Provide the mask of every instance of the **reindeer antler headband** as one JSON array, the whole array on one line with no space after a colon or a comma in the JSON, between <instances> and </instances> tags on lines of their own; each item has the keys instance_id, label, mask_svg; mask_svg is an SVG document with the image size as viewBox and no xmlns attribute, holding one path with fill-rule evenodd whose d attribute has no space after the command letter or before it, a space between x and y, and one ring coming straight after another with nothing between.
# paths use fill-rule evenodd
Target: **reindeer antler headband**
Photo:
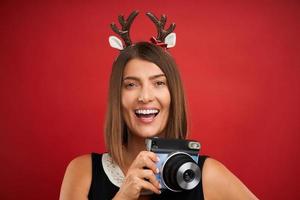
<instances>
[{"instance_id":1,"label":"reindeer antler headband","mask_svg":"<svg viewBox=\"0 0 300 200\"><path fill-rule=\"evenodd\" d=\"M155 44L164 48L171 48L175 46L176 42L176 34L174 33L173 32L176 26L175 23L172 23L167 30L164 29L167 19L166 15L162 15L160 20L153 14L151 12L147 12L146 14L151 20L155 25L157 29L157 37L151 37L150 41ZM120 29L117 27L115 23L111 23L111 26L112 30L122 38L125 44L124 46L122 42L118 37L112 36L109 37L109 42L111 46L112 47L117 49L122 50L131 45L132 45L132 42L130 38L130 28L133 21L138 14L139 14L138 11L133 11L126 20L122 14L118 18L120 24L121 24L122 28Z\"/></svg>"}]
</instances>

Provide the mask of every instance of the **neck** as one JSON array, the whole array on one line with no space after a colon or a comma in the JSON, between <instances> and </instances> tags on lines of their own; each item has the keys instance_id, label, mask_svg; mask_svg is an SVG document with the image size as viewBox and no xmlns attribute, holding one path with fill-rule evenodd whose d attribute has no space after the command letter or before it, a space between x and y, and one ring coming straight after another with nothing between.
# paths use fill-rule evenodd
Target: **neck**
<instances>
[{"instance_id":1,"label":"neck","mask_svg":"<svg viewBox=\"0 0 300 200\"><path fill-rule=\"evenodd\" d=\"M128 142L126 146L125 148L124 146L124 153L125 163L126 169L124 169L124 170L126 173L128 168L129 168L131 164L139 153L146 150L145 142L145 138L135 136L132 134L128 134Z\"/></svg>"}]
</instances>

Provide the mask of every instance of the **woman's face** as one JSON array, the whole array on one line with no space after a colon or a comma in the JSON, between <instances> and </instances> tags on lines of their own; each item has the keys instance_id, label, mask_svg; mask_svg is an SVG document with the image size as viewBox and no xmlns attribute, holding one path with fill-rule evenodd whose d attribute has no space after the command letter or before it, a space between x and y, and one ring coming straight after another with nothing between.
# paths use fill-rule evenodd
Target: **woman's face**
<instances>
[{"instance_id":1,"label":"woman's face","mask_svg":"<svg viewBox=\"0 0 300 200\"><path fill-rule=\"evenodd\" d=\"M122 91L121 100L123 117L131 133L135 136L144 138L149 137L153 137L161 134L166 126L169 114L170 100L171 102L170 94L167 83L167 79L162 71L156 64L140 59L132 59L126 64L123 75Z\"/></svg>"}]
</instances>

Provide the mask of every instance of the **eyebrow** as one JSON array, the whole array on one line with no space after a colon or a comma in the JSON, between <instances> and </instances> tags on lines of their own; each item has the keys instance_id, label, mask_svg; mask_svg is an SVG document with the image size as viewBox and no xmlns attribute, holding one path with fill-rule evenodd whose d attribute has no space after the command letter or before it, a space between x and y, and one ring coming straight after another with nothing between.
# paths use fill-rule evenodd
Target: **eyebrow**
<instances>
[{"instance_id":1,"label":"eyebrow","mask_svg":"<svg viewBox=\"0 0 300 200\"><path fill-rule=\"evenodd\" d=\"M139 81L140 79L138 77L132 76L125 76L127 77L123 78L123 81L128 80L128 79L135 80ZM159 74L151 76L150 77L149 79L151 80L161 77L165 77L165 74Z\"/></svg>"}]
</instances>

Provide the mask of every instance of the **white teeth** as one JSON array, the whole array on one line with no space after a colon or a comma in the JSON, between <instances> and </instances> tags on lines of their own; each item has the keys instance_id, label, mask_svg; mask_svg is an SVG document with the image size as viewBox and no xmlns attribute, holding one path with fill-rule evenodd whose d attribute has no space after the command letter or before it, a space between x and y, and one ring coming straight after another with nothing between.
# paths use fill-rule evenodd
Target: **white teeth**
<instances>
[{"instance_id":1,"label":"white teeth","mask_svg":"<svg viewBox=\"0 0 300 200\"><path fill-rule=\"evenodd\" d=\"M155 114L159 112L158 110L154 109L144 110L146 109L138 109L140 110L135 110L135 113L138 114Z\"/></svg>"}]
</instances>

